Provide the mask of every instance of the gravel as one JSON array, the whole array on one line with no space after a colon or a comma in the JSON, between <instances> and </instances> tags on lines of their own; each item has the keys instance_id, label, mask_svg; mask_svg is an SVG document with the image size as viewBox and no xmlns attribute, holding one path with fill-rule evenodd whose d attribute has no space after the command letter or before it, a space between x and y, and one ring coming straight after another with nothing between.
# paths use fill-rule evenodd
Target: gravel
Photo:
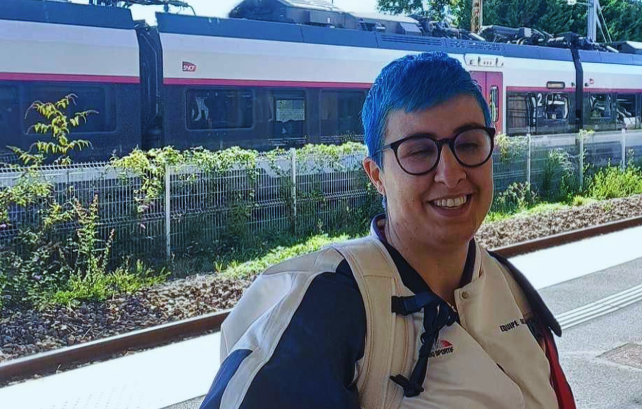
<instances>
[{"instance_id":1,"label":"gravel","mask_svg":"<svg viewBox=\"0 0 642 409\"><path fill-rule=\"evenodd\" d=\"M253 279L231 280L211 275L198 275L139 291L132 295L124 295L102 303L86 303L72 309L61 307L50 308L42 311L28 310L3 310L0 316L0 362L55 349L201 315L232 308ZM492 248L632 217L642 215L642 194L623 199L617 199L551 212L518 217L488 224L481 227L477 235L478 242L488 248Z\"/></svg>"},{"instance_id":2,"label":"gravel","mask_svg":"<svg viewBox=\"0 0 642 409\"><path fill-rule=\"evenodd\" d=\"M613 199L551 212L522 216L483 225L476 235L478 243L485 247L490 249L548 236L579 229L625 219L642 215L642 195L635 195L627 198Z\"/></svg>"},{"instance_id":3,"label":"gravel","mask_svg":"<svg viewBox=\"0 0 642 409\"><path fill-rule=\"evenodd\" d=\"M75 308L57 307L42 310L3 310L0 320L0 362L15 358L94 340L231 308L239 299L243 291L252 282L248 280L229 280L209 275L197 275L185 279L168 282L164 284L142 290L132 295L125 295L100 303L84 303Z\"/></svg>"}]
</instances>

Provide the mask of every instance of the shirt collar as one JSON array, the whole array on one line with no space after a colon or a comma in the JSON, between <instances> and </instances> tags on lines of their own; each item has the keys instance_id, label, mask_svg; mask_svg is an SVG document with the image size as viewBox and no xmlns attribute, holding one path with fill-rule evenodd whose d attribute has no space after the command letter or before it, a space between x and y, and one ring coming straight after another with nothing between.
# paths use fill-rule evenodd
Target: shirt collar
<instances>
[{"instance_id":1,"label":"shirt collar","mask_svg":"<svg viewBox=\"0 0 642 409\"><path fill-rule=\"evenodd\" d=\"M381 214L374 217L371 223L370 233L378 238L386 248L393 260L402 280L403 284L415 294L426 291L433 292L420 275L394 247L388 243L384 234L384 228L386 219L385 214ZM479 263L475 262L478 260L475 241L472 239L469 244L467 257L459 287L463 287L471 282L474 278L475 272L479 270Z\"/></svg>"}]
</instances>

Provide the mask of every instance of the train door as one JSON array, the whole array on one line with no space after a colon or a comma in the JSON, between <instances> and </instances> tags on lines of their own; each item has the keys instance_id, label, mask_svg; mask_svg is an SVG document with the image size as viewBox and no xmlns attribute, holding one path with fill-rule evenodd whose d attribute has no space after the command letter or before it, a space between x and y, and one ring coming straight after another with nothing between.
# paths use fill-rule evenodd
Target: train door
<instances>
[{"instance_id":1,"label":"train door","mask_svg":"<svg viewBox=\"0 0 642 409\"><path fill-rule=\"evenodd\" d=\"M471 72L471 76L479 84L483 94L490 108L491 119L492 125L496 128L498 133L503 131L503 100L502 96L503 86L503 74L500 72Z\"/></svg>"}]
</instances>

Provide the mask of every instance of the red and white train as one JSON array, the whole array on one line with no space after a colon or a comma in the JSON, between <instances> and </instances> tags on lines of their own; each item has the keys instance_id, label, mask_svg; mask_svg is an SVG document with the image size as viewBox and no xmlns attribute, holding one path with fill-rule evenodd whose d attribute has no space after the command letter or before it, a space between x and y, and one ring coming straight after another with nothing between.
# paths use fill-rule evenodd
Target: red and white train
<instances>
[{"instance_id":1,"label":"red and white train","mask_svg":"<svg viewBox=\"0 0 642 409\"><path fill-rule=\"evenodd\" d=\"M37 138L27 130L39 119L35 113L24 114L33 100L54 101L72 92L78 96L76 110L92 109L100 112L73 132L75 137L91 140L93 148L82 155L102 160L113 153L121 155L138 146L145 148L168 145L183 148L201 146L214 150L236 145L264 150L276 146L330 142L362 134L360 112L367 90L384 65L405 54L441 50L460 60L478 81L491 106L493 119L498 130L510 135L575 133L580 128L608 131L642 128L642 45L626 42L620 53L579 49L466 40L429 35L424 23L409 17L375 16L343 12L320 0L245 0L254 7L236 8L236 18L223 19L158 13L156 26L133 20L129 9L33 0L1 0L0 19L0 146L29 147Z\"/></svg>"}]
</instances>

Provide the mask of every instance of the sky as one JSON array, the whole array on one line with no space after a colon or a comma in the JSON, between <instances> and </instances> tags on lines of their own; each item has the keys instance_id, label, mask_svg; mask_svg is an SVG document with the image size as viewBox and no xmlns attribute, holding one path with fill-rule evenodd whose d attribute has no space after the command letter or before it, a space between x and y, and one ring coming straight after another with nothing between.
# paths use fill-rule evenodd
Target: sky
<instances>
[{"instance_id":1,"label":"sky","mask_svg":"<svg viewBox=\"0 0 642 409\"><path fill-rule=\"evenodd\" d=\"M193 7L197 15L212 17L226 17L229 11L241 1L239 0L185 0ZM376 8L377 0L334 0L334 5L345 11L366 12L375 12ZM151 24L155 24L155 18L154 16L156 11L162 11L162 7L142 6L134 6L131 8L134 19L145 19ZM89 0L70 0L75 3L82 3L87 4ZM192 14L191 10L188 9L181 11L181 14ZM172 7L172 13L178 10Z\"/></svg>"}]
</instances>

